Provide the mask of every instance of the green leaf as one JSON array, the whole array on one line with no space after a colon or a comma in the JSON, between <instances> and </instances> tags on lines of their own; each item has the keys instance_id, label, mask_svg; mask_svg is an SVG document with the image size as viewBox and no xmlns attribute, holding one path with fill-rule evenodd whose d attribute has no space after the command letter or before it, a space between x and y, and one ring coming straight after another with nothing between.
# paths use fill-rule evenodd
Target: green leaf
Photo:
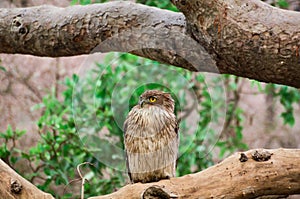
<instances>
[{"instance_id":1,"label":"green leaf","mask_svg":"<svg viewBox=\"0 0 300 199\"><path fill-rule=\"evenodd\" d=\"M10 152L7 147L6 143L3 143L0 147L0 158L5 158L9 156L10 156L11 153Z\"/></svg>"},{"instance_id":2,"label":"green leaf","mask_svg":"<svg viewBox=\"0 0 300 199\"><path fill-rule=\"evenodd\" d=\"M25 130L17 130L16 133L17 137L19 138L23 136L26 132Z\"/></svg>"},{"instance_id":3,"label":"green leaf","mask_svg":"<svg viewBox=\"0 0 300 199\"><path fill-rule=\"evenodd\" d=\"M13 165L14 164L19 160L19 157L12 156L10 157L10 161Z\"/></svg>"},{"instance_id":4,"label":"green leaf","mask_svg":"<svg viewBox=\"0 0 300 199\"><path fill-rule=\"evenodd\" d=\"M292 113L290 112L285 112L281 114L281 116L284 120L284 124L287 124L291 126L292 128L295 124L295 119Z\"/></svg>"},{"instance_id":5,"label":"green leaf","mask_svg":"<svg viewBox=\"0 0 300 199\"><path fill-rule=\"evenodd\" d=\"M29 160L31 159L31 156L29 154L22 152L21 153L21 157L26 159Z\"/></svg>"},{"instance_id":6,"label":"green leaf","mask_svg":"<svg viewBox=\"0 0 300 199\"><path fill-rule=\"evenodd\" d=\"M12 129L11 125L8 125L6 132L7 138L13 138L14 134L13 130Z\"/></svg>"},{"instance_id":7,"label":"green leaf","mask_svg":"<svg viewBox=\"0 0 300 199\"><path fill-rule=\"evenodd\" d=\"M0 70L5 71L3 72L7 72L6 68L2 66L0 66Z\"/></svg>"},{"instance_id":8,"label":"green leaf","mask_svg":"<svg viewBox=\"0 0 300 199\"><path fill-rule=\"evenodd\" d=\"M280 8L284 8L284 9L288 8L289 5L287 1L285 0L278 0L277 3Z\"/></svg>"}]
</instances>

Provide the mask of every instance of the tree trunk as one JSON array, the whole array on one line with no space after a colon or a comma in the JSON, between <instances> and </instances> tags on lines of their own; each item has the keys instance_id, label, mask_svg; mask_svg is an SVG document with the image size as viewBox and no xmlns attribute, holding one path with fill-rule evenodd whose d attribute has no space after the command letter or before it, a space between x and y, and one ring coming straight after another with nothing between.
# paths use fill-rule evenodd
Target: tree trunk
<instances>
[{"instance_id":1,"label":"tree trunk","mask_svg":"<svg viewBox=\"0 0 300 199\"><path fill-rule=\"evenodd\" d=\"M28 8L0 9L0 53L18 53L54 57L69 56L99 52L122 51L130 52L134 54L194 71L203 71L232 74L239 76L246 77L266 82L270 82L300 87L300 59L299 55L300 39L300 13L278 9L257 0L242 0L238 1L228 0L172 0L182 13L177 13L137 4L130 2L112 2L104 4L97 4L86 6L73 6L66 8L59 8L51 6L45 6Z\"/></svg>"}]
</instances>

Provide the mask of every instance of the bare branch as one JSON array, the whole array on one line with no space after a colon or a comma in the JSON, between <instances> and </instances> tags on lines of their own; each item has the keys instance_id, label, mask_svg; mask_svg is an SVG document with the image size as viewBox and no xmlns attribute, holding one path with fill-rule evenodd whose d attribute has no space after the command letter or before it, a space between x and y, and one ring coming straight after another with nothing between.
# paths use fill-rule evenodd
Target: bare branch
<instances>
[{"instance_id":1,"label":"bare branch","mask_svg":"<svg viewBox=\"0 0 300 199\"><path fill-rule=\"evenodd\" d=\"M216 62L220 73L227 73L255 79L260 81L278 83L300 88L300 58L299 54L300 42L300 25L299 20L300 16L299 12L290 11L278 9L258 0L242 0L238 1L230 0L219 0L215 1L205 0L192 0L188 1L182 0L173 0L173 2L185 15L187 23L188 34L204 46L206 50L210 53Z\"/></svg>"},{"instance_id":2,"label":"bare branch","mask_svg":"<svg viewBox=\"0 0 300 199\"><path fill-rule=\"evenodd\" d=\"M226 0L192 0L188 1L178 0L173 0L174 4L184 13L177 13L124 1L84 6L74 6L63 8L48 6L12 9L0 9L0 53L18 53L52 57L71 56L98 52L121 51L129 51L134 54L194 71L220 72L255 79L260 81L278 83L296 87L300 87L300 59L299 55L300 41L300 13L282 10L270 6L257 0L244 0L240 1Z\"/></svg>"},{"instance_id":3,"label":"bare branch","mask_svg":"<svg viewBox=\"0 0 300 199\"><path fill-rule=\"evenodd\" d=\"M216 165L198 173L192 174L177 178L172 178L169 180L164 180L154 183L143 184L139 183L128 185L116 192L105 196L92 197L88 199L140 199L143 194L149 187L157 189L160 188L160 192L169 195L170 197L186 199L191 198L233 198L237 199L241 198L245 199L250 198L254 198L262 196L272 196L300 194L300 149L286 149L264 150L260 149L258 150L251 150L244 153L237 153L229 157L222 162Z\"/></svg>"},{"instance_id":4,"label":"bare branch","mask_svg":"<svg viewBox=\"0 0 300 199\"><path fill-rule=\"evenodd\" d=\"M132 199L149 198L161 196L169 198L227 198L244 199L265 196L281 197L296 194L300 194L300 149L278 149L268 150L259 149L247 151L243 153L239 152L229 157L222 162L201 172L167 180L162 180L158 182L143 184L139 183L127 185L116 192L108 195L88 198L91 199L123 199ZM0 189L0 198L17 198L26 199L53 198L52 196L41 191L27 181L10 168L0 159L0 174L1 178Z\"/></svg>"},{"instance_id":5,"label":"bare branch","mask_svg":"<svg viewBox=\"0 0 300 199\"><path fill-rule=\"evenodd\" d=\"M0 178L1 176L0 183L0 198L11 199L55 199L50 194L42 192L36 187L22 177L18 174L12 169L8 166L0 159Z\"/></svg>"},{"instance_id":6,"label":"bare branch","mask_svg":"<svg viewBox=\"0 0 300 199\"><path fill-rule=\"evenodd\" d=\"M174 46L174 40L175 34L184 36L185 28L185 22L184 17L181 13L177 13L137 4L121 1L123 2L112 2L104 4L97 4L85 6L73 6L65 8L60 8L52 6L44 6L27 8L11 9L0 9L0 29L0 53L13 53L30 54L38 56L46 56L53 57L70 56L100 52L118 51L125 52L130 51L135 54L157 60L161 62L168 63L196 71L195 67L174 52L168 52L169 46ZM202 51L204 58L209 57L205 51ZM165 43L166 38L174 38Z\"/></svg>"}]
</instances>

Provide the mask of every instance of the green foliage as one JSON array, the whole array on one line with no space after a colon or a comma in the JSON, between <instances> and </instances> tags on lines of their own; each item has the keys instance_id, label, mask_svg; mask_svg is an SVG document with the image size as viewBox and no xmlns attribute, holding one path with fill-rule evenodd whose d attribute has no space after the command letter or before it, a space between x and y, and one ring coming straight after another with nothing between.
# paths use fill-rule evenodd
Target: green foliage
<instances>
[{"instance_id":1,"label":"green foliage","mask_svg":"<svg viewBox=\"0 0 300 199\"><path fill-rule=\"evenodd\" d=\"M0 70L3 70L1 71L6 72L7 71L5 67L1 66L0 65Z\"/></svg>"},{"instance_id":2,"label":"green foliage","mask_svg":"<svg viewBox=\"0 0 300 199\"><path fill-rule=\"evenodd\" d=\"M178 11L178 9L170 2L172 1L166 0L162 1L154 0L138 0L137 3L145 4L145 5L157 7L163 9L167 9L173 11ZM79 4L82 5L86 5L94 3L104 3L109 1L107 0L71 0L71 5Z\"/></svg>"},{"instance_id":3,"label":"green foliage","mask_svg":"<svg viewBox=\"0 0 300 199\"><path fill-rule=\"evenodd\" d=\"M177 172L179 176L187 174L204 169L212 165L213 165L212 156L210 152L210 148L204 145L205 140L209 140L215 137L215 132L211 131L208 127L210 122L211 122L212 104L210 95L208 91L207 85L205 83L205 77L199 74L194 80L204 85L202 90L201 88L201 92L198 97L199 101L200 101L201 107L198 113L200 117L199 126L192 136L188 136L185 140L181 135L180 148L180 153L182 156L178 159ZM188 130L187 126L183 123L184 127L182 131L186 131ZM193 89L197 89L197 86L195 84L191 84Z\"/></svg>"},{"instance_id":4,"label":"green foliage","mask_svg":"<svg viewBox=\"0 0 300 199\"><path fill-rule=\"evenodd\" d=\"M166 0L162 1L156 0L138 0L137 3L145 4L145 5L157 7L163 9L167 9L173 11L178 11L178 9L170 2L172 1Z\"/></svg>"},{"instance_id":5,"label":"green foliage","mask_svg":"<svg viewBox=\"0 0 300 199\"><path fill-rule=\"evenodd\" d=\"M107 0L71 0L71 5L79 4L82 5L86 5L94 3L104 3L109 1Z\"/></svg>"},{"instance_id":6,"label":"green foliage","mask_svg":"<svg viewBox=\"0 0 300 199\"><path fill-rule=\"evenodd\" d=\"M4 132L0 132L0 140L2 144L0 146L0 155L1 159L5 160L6 162L14 164L15 163L16 163L19 158L15 156L14 155L14 154L19 152L19 150L15 148L16 142L20 137L26 133L26 131L20 130L13 130L11 126L12 125L8 125L7 130Z\"/></svg>"},{"instance_id":7,"label":"green foliage","mask_svg":"<svg viewBox=\"0 0 300 199\"><path fill-rule=\"evenodd\" d=\"M289 5L288 1L284 0L273 0L268 2L270 5L278 7L283 9L287 9ZM261 1L265 1L267 0L263 0Z\"/></svg>"},{"instance_id":8,"label":"green foliage","mask_svg":"<svg viewBox=\"0 0 300 199\"><path fill-rule=\"evenodd\" d=\"M281 8L286 9L288 8L289 4L286 0L277 0L276 3L277 6Z\"/></svg>"},{"instance_id":9,"label":"green foliage","mask_svg":"<svg viewBox=\"0 0 300 199\"><path fill-rule=\"evenodd\" d=\"M220 140L216 143L220 150L219 155L220 159L238 150L245 150L249 147L244 143L243 138L243 130L244 116L243 118L244 110L239 107L240 93L239 91L240 87L239 82L241 78L230 75L223 75L227 94L227 99L228 103L227 106L226 118L222 134Z\"/></svg>"},{"instance_id":10,"label":"green foliage","mask_svg":"<svg viewBox=\"0 0 300 199\"><path fill-rule=\"evenodd\" d=\"M7 72L6 68L4 66L0 65L0 71L1 69L3 72ZM0 58L0 63L1 65L2 60Z\"/></svg>"},{"instance_id":11,"label":"green foliage","mask_svg":"<svg viewBox=\"0 0 300 199\"><path fill-rule=\"evenodd\" d=\"M72 107L72 99L74 87L78 80L78 76L73 75L72 79L66 78L65 83L66 89L63 94L65 100L59 101L55 96L55 92L43 98L43 103L34 108L43 108L43 114L37 123L41 137L36 146L30 148L27 153L22 152L22 158L27 159L33 166L33 172L25 176L32 181L36 178L42 179L42 183L38 185L39 188L48 192L52 193L55 197L59 197L55 191L50 188L54 185L52 184L59 185L71 186L73 185L68 183L78 177L76 170L77 165L84 162L90 162L92 165L86 175L90 176L89 183L86 188L87 196L95 195L100 193L104 194L112 191L111 181L107 179L99 180L104 177L102 171L107 167L94 157L92 153L83 146L77 132L75 123L73 118ZM72 192L65 192L66 195L73 196L69 198L73 198L80 193L73 195ZM107 173L111 173L111 169L107 169Z\"/></svg>"},{"instance_id":12,"label":"green foliage","mask_svg":"<svg viewBox=\"0 0 300 199\"><path fill-rule=\"evenodd\" d=\"M266 92L268 92L270 90L272 91L272 95L276 98L276 97L279 98L280 102L284 108L284 110L281 114L282 119L283 117L284 124L287 124L291 126L291 127L294 126L295 122L294 111L294 105L295 105L299 104L300 100L300 94L299 90L291 87L278 85L271 84L266 88ZM271 87L274 89L269 89Z\"/></svg>"},{"instance_id":13,"label":"green foliage","mask_svg":"<svg viewBox=\"0 0 300 199\"><path fill-rule=\"evenodd\" d=\"M278 92L274 95L280 97L280 102L283 106L285 109L285 110L281 115L284 120L284 124L289 124L290 126L294 126L295 122L295 120L293 112L294 108L293 109L293 104L298 104L300 100L300 93L297 89L285 86L281 86L278 90Z\"/></svg>"}]
</instances>

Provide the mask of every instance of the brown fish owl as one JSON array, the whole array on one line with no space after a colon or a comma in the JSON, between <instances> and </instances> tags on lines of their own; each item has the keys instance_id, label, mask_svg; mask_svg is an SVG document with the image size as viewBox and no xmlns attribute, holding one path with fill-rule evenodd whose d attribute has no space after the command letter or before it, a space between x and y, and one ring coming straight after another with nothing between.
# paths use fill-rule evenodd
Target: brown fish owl
<instances>
[{"instance_id":1,"label":"brown fish owl","mask_svg":"<svg viewBox=\"0 0 300 199\"><path fill-rule=\"evenodd\" d=\"M174 101L169 93L156 90L149 90L140 95L139 104L133 107L126 119L124 125L124 141L128 173L132 183L141 182L143 183L157 181L175 176L176 172L176 163L178 152L179 141L178 128L178 124L174 112Z\"/></svg>"}]
</instances>

